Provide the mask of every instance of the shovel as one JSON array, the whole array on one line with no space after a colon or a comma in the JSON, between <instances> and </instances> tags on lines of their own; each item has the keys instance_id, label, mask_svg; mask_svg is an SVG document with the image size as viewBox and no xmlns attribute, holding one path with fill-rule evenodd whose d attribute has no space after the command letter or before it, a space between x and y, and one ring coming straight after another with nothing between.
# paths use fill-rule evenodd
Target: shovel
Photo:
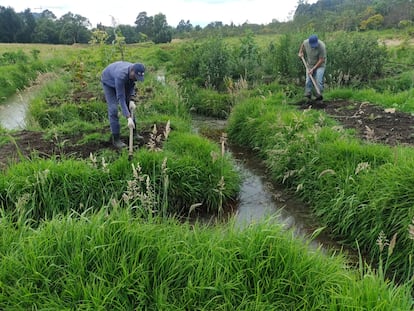
<instances>
[{"instance_id":1,"label":"shovel","mask_svg":"<svg viewBox=\"0 0 414 311\"><path fill-rule=\"evenodd\" d=\"M129 130L129 151L128 160L131 161L132 161L133 157L133 136L134 130L135 129L131 128ZM134 115L134 109L131 109L130 114L131 114L131 118L134 119L133 113Z\"/></svg>"},{"instance_id":2,"label":"shovel","mask_svg":"<svg viewBox=\"0 0 414 311\"><path fill-rule=\"evenodd\" d=\"M309 74L309 67L306 61L302 55L301 57L302 61L306 69L306 71L310 78L313 84L318 95L321 96L320 90L318 85L314 77L312 76L314 75Z\"/></svg>"}]
</instances>

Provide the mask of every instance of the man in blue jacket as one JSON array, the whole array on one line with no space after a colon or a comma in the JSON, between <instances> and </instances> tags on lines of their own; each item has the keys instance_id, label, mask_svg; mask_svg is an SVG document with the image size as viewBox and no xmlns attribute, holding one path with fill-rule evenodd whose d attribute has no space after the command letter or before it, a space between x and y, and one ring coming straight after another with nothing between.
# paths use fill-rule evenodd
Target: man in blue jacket
<instances>
[{"instance_id":1,"label":"man in blue jacket","mask_svg":"<svg viewBox=\"0 0 414 311\"><path fill-rule=\"evenodd\" d=\"M105 97L108 107L108 115L112 137L113 144L117 149L121 149L127 146L120 138L120 124L118 114L118 103L121 107L122 115L127 119L128 127L134 129L135 127L135 121L131 116L131 110L136 108L132 98L135 94L135 81L144 81L145 66L140 63L133 63L122 61L117 61L107 66L102 72L101 81ZM143 138L137 134L138 140Z\"/></svg>"}]
</instances>

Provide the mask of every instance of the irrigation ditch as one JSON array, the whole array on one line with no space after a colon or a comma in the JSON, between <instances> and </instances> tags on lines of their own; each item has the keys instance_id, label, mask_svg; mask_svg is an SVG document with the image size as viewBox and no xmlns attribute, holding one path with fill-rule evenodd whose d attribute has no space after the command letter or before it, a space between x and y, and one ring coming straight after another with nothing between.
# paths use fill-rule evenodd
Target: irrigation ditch
<instances>
[{"instance_id":1,"label":"irrigation ditch","mask_svg":"<svg viewBox=\"0 0 414 311\"><path fill-rule=\"evenodd\" d=\"M253 152L236 145L227 145L227 151L231 153L242 178L241 190L238 197L235 215L236 225L245 226L251 223L262 221L268 217L272 217L289 229L293 229L297 236L308 239L319 227L306 205L282 187L271 182L266 176L266 169ZM15 137L19 137L20 143L19 147L29 152L31 147L36 145L40 150L42 142L40 133L26 131L26 112L30 101L38 90L35 86L22 91L10 98L0 106L0 125L6 129L18 131ZM225 131L226 121L198 116L193 116L193 131L212 139L219 137ZM341 249L340 245L330 238L328 234L322 231L309 243L314 247L321 247L325 249ZM4 157L0 159L6 162L7 152L3 152ZM96 146L96 148L109 147L109 142L107 146ZM89 154L90 150L85 150L85 155Z\"/></svg>"}]
</instances>

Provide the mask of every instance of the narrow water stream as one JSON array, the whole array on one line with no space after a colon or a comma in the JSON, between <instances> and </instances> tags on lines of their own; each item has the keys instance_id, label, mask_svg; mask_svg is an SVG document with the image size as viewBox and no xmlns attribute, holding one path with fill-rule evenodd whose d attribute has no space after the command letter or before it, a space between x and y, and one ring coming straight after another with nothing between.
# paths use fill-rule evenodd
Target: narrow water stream
<instances>
[{"instance_id":1,"label":"narrow water stream","mask_svg":"<svg viewBox=\"0 0 414 311\"><path fill-rule=\"evenodd\" d=\"M236 162L238 170L243 178L236 215L236 224L242 226L261 221L271 216L279 221L287 228L292 228L299 237L308 238L318 227L309 210L306 206L292 195L287 193L283 188L274 184L268 179L265 167L251 151L235 146L228 146L229 150ZM10 130L15 130L24 129L26 125L26 114L28 107L30 101L35 94L34 89L28 89L8 99L5 103L0 105L0 125L4 128ZM197 133L200 128L210 128L215 131L225 130L226 122L221 120L194 117L193 122L193 131ZM310 244L316 247L331 248L340 249L339 245L331 239L322 231Z\"/></svg>"},{"instance_id":2,"label":"narrow water stream","mask_svg":"<svg viewBox=\"0 0 414 311\"><path fill-rule=\"evenodd\" d=\"M269 217L273 217L287 229L293 229L297 236L302 238L307 239L320 227L307 206L281 186L273 183L268 176L264 165L252 151L239 146L229 145L228 150L236 162L236 166L242 177L241 189L239 195L239 203L235 217L237 225L244 226L256 222L262 221ZM198 134L200 131L224 132L226 125L226 121L197 116L193 116L193 131ZM311 243L311 246L340 250L341 246L329 237L327 233L322 230Z\"/></svg>"},{"instance_id":3,"label":"narrow water stream","mask_svg":"<svg viewBox=\"0 0 414 311\"><path fill-rule=\"evenodd\" d=\"M23 129L26 127L26 115L28 107L29 102L33 96L29 95L34 93L25 94L27 93L18 93L6 100L4 103L0 104L0 125L4 128L8 130L12 130Z\"/></svg>"},{"instance_id":4,"label":"narrow water stream","mask_svg":"<svg viewBox=\"0 0 414 311\"><path fill-rule=\"evenodd\" d=\"M4 101L5 102L0 103L0 126L5 129L10 130L22 130L26 128L27 117L27 113L29 106L30 102L45 83L55 77L54 73L44 73L39 75L32 85L21 91L19 91L14 95Z\"/></svg>"}]
</instances>

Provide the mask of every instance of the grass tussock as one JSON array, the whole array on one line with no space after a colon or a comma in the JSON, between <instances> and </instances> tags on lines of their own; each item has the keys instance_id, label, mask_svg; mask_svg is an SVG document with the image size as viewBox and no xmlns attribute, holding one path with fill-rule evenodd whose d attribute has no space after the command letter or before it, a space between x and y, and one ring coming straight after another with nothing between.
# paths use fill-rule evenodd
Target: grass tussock
<instances>
[{"instance_id":1,"label":"grass tussock","mask_svg":"<svg viewBox=\"0 0 414 311\"><path fill-rule=\"evenodd\" d=\"M242 75L225 73L225 66L200 67L200 58L185 54L178 54L179 63L196 65L208 75L194 79L206 88L193 88L191 75L180 81L168 73L163 83L157 81L155 71L180 67L174 59L173 45L159 47L147 43L125 48L125 59L145 62L148 69L144 83L139 85L137 97L137 128L142 129L172 120L172 130L162 147L153 143L138 150L130 163L126 152L117 153L107 150L88 159L60 158L42 159L35 154L28 160L11 166L0 175L0 310L51 309L170 310L412 310L411 282L398 287L387 278L392 270L401 279L411 279L412 233L414 224L411 198L412 152L402 148L393 150L379 146L362 144L324 115L310 110L300 113L285 103L303 92L297 85L282 85L277 82L279 74L295 80L303 69L295 53L278 53L273 51L296 51L303 35L298 34L293 38L286 35L278 45L270 44L263 64L275 66L266 75L274 81L265 86L252 78L262 77L254 58L246 60ZM330 226L337 237L371 255L375 269L361 262L359 271L349 269L341 257L325 255L309 247L272 222L249 226L241 232L230 224L213 227L177 223L168 217L176 214L188 216L196 209L219 214L226 203L237 195L240 180L224 147L224 138L221 147L190 133L190 109L224 118L230 115L228 133L231 141L251 147L264 159L274 180L284 183L297 192L311 207L322 223ZM118 56L106 54L107 48L90 49L74 46L64 52L58 47L60 57L51 59L42 52L41 61L25 65L23 72L36 72L59 67L63 72L43 89L30 105L31 127L45 131L45 136L63 144L61 137L85 133L78 143L98 141L103 138L93 133L107 124L106 108L99 80L101 70ZM386 106L398 105L410 110L409 75L404 75L392 88L380 93L372 89L328 89L334 84L327 85L327 97L373 100ZM4 94L20 88L19 82L30 83L14 73L22 68L3 68ZM216 41L200 54L208 66L213 56L231 56L222 41ZM376 89L389 87L389 81L378 81ZM128 136L128 129L121 119L122 136ZM195 68L184 68L192 75ZM229 76L241 78L234 81Z\"/></svg>"},{"instance_id":2,"label":"grass tussock","mask_svg":"<svg viewBox=\"0 0 414 311\"><path fill-rule=\"evenodd\" d=\"M32 219L47 219L61 213L67 214L73 211L81 213L90 208L97 210L114 199L120 201L131 182L150 183L151 187L147 192L155 198L151 208L159 212L162 210L172 215L188 215L193 204L200 204L199 210L215 214L222 212L226 202L235 197L239 189L240 180L228 154L220 150L219 146L205 139L192 134L175 133L169 136L163 150L140 149L134 156L132 164L128 159L126 150L120 157L107 159L93 155L89 159L81 160L66 158L56 158L48 159L34 158L30 161L26 160L10 167L0 176L0 194L3 199L3 207L12 212L18 206L25 209ZM141 168L141 173L146 176L144 180L134 169L131 164ZM164 206L168 201L168 207Z\"/></svg>"},{"instance_id":3,"label":"grass tussock","mask_svg":"<svg viewBox=\"0 0 414 311\"><path fill-rule=\"evenodd\" d=\"M74 214L47 221L34 231L24 227L16 228L7 217L0 222L2 259L0 263L0 281L1 286L0 305L1 310L58 308L65 309L191 310L333 310L354 310L359 307L368 310L409 310L412 302L406 289L388 284L370 274L360 280L358 274L347 270L343 259L328 257L319 251L310 252L308 246L282 231L281 227L268 223L250 226L240 231L231 226L210 228L200 225L179 224L172 221L160 223L155 219L149 222L138 221L128 212L113 206L94 214Z\"/></svg>"},{"instance_id":4,"label":"grass tussock","mask_svg":"<svg viewBox=\"0 0 414 311\"><path fill-rule=\"evenodd\" d=\"M259 151L267 165L274 180L285 184L299 195L309 204L323 226L328 226L336 237L357 250L357 245L362 252L368 255L369 261L374 267L387 270L382 272L401 281L411 281L411 259L414 249L408 233L408 229L414 215L412 207L414 195L412 190L413 178L412 149L405 147L393 147L359 142L353 137L352 132L341 129L323 113L308 111L299 112L293 107L287 107L276 100L269 99L266 101L247 100L235 109L229 123L229 138L236 142L246 144ZM387 248L382 254L376 242L382 232L390 240L396 234L396 241L391 256L386 256ZM387 265L379 264L386 259Z\"/></svg>"}]
</instances>

